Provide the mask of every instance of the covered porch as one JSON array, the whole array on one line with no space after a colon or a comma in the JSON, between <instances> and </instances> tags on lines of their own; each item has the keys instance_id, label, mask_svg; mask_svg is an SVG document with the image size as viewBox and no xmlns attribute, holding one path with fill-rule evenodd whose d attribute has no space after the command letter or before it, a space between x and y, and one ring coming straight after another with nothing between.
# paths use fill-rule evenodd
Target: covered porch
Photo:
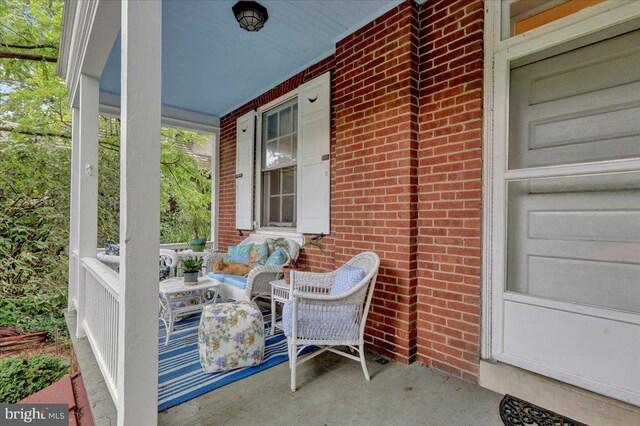
<instances>
[{"instance_id":1,"label":"covered porch","mask_svg":"<svg viewBox=\"0 0 640 426\"><path fill-rule=\"evenodd\" d=\"M227 183L220 178L220 169L229 167L222 155L220 119L271 87L275 87L310 66L325 61L335 53L335 42L401 4L395 1L334 2L323 8L311 3L299 5L294 2L266 2L270 13L269 27L259 35L241 30L230 9L234 2L180 2L160 1L66 2L59 73L66 79L73 108L73 138L69 300L68 322L90 394L109 395L109 400L101 398L94 416L124 425L164 423L158 415L158 328L157 271L159 249L183 250L179 244L159 245L159 138L161 125L213 134L211 234L207 250L225 250L228 242L218 236L229 220L220 225L220 217L230 213L219 205ZM305 130L320 143L307 149L308 163L298 163L313 170L303 178L307 186L293 202L299 206L293 218L288 211L291 197L281 186L279 210L268 219L260 231L273 238L284 236L302 244L308 237L329 235L330 83L328 70L321 81L322 87L308 86L315 92L303 93L312 105L319 98L321 131L312 135L313 123ZM121 117L121 177L120 239L117 269L96 255L98 126L97 120L100 113ZM235 195L234 235L257 229L263 211L251 188L270 176L254 176L253 170L257 115L251 110L237 120ZM321 199L322 214L317 217L317 199ZM175 424L177 419L165 413L166 421ZM241 138L245 131L251 138Z\"/></svg>"},{"instance_id":2,"label":"covered porch","mask_svg":"<svg viewBox=\"0 0 640 426\"><path fill-rule=\"evenodd\" d=\"M127 1L66 2L59 74L66 79L73 108L73 141L68 320L81 367L106 409L98 417L120 425L246 423L259 418L274 423L378 423L499 424L499 393L512 394L585 423L632 424L640 418L638 286L638 183L640 130L634 117L640 102L637 41L640 37L640 3L625 1L425 1L404 0L305 2L263 0L269 16L260 32L243 31L232 12L235 1ZM289 376L286 362L159 413L158 290L160 131L162 125L213 133L210 250L223 253L250 237L323 242L325 252L304 251L303 260L311 272L332 272L359 253L374 252L381 262L363 334L373 381L365 382L358 364L326 354L301 367L298 393L287 394ZM104 113L121 117L120 271L115 272L96 257L98 115ZM621 291L611 291L611 280L620 284Z\"/></svg>"}]
</instances>

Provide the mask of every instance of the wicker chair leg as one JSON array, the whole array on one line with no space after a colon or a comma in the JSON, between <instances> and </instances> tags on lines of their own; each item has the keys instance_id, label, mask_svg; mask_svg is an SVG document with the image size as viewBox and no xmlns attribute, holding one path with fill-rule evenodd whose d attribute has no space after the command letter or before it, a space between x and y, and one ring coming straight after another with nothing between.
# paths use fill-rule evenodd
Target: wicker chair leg
<instances>
[{"instance_id":1,"label":"wicker chair leg","mask_svg":"<svg viewBox=\"0 0 640 426\"><path fill-rule=\"evenodd\" d=\"M360 359L364 375L366 380L370 382L370 377L366 363L365 356L364 346L365 345L361 344L359 345Z\"/></svg>"},{"instance_id":2,"label":"wicker chair leg","mask_svg":"<svg viewBox=\"0 0 640 426\"><path fill-rule=\"evenodd\" d=\"M290 350L289 348L290 354L291 379L291 385L290 387L292 392L296 392L296 381L297 359L297 349L294 344L290 344Z\"/></svg>"},{"instance_id":3,"label":"wicker chair leg","mask_svg":"<svg viewBox=\"0 0 640 426\"><path fill-rule=\"evenodd\" d=\"M173 329L174 323L174 319L173 315L170 315L168 325L166 328L166 333L165 346L167 346L169 342L170 337L170 333ZM167 324L165 321L165 325Z\"/></svg>"}]
</instances>

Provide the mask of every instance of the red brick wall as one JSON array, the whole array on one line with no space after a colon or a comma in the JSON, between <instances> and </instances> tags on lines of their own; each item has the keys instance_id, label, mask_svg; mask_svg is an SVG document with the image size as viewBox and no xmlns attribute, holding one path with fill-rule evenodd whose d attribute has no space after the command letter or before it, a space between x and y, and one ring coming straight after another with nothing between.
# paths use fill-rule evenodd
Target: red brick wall
<instances>
[{"instance_id":1,"label":"red brick wall","mask_svg":"<svg viewBox=\"0 0 640 426\"><path fill-rule=\"evenodd\" d=\"M267 103L328 70L332 71L331 205L331 234L324 239L326 255L311 248L301 260L312 270L332 270L358 252L371 249L381 256L381 267L366 332L366 342L371 349L402 362L418 361L476 381L479 348L480 212L482 33L482 1L430 1L421 6L408 0L337 43L335 54L269 91L221 119L220 248L241 241L235 229L235 123L238 116Z\"/></svg>"},{"instance_id":2,"label":"red brick wall","mask_svg":"<svg viewBox=\"0 0 640 426\"><path fill-rule=\"evenodd\" d=\"M341 263L361 251L372 250L381 257L381 266L366 333L366 341L382 354L403 362L410 362L415 358L416 344L417 263L416 256L417 234L416 222L417 184L417 157L418 75L417 48L418 24L416 8L412 2L406 2L337 43L335 56L334 101L336 126L335 155L335 189L332 194L333 212L333 230L336 260Z\"/></svg>"},{"instance_id":3,"label":"red brick wall","mask_svg":"<svg viewBox=\"0 0 640 426\"><path fill-rule=\"evenodd\" d=\"M418 361L476 382L478 373L480 320L481 168L483 45L483 2L479 0L433 0L425 3L420 14L421 29L420 66L421 89L420 94L419 233L418 265L419 269L418 328Z\"/></svg>"}]
</instances>

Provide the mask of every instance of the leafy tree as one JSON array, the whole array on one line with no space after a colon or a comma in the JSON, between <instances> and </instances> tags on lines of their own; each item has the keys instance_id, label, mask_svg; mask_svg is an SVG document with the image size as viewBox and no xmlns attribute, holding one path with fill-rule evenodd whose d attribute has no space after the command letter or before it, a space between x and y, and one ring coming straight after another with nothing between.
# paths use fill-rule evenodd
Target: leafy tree
<instances>
[{"instance_id":1,"label":"leafy tree","mask_svg":"<svg viewBox=\"0 0 640 426\"><path fill-rule=\"evenodd\" d=\"M71 112L67 102L69 92L55 71L63 3L59 0L2 0L0 4L0 326L18 326L27 331L48 330L63 326L61 309L66 306L67 258L69 219ZM197 133L173 129L161 129L161 242L187 242L191 233L191 220L195 217L206 226L209 222L210 192L210 178L185 148L204 143L205 138ZM119 241L119 179L120 121L114 118L101 117L99 123L98 242Z\"/></svg>"}]
</instances>

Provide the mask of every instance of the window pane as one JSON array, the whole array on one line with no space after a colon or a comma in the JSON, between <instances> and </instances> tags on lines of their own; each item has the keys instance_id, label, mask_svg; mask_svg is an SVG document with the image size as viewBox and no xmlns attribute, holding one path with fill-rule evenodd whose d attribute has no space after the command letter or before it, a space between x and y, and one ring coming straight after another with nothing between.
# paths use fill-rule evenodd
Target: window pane
<instances>
[{"instance_id":1,"label":"window pane","mask_svg":"<svg viewBox=\"0 0 640 426\"><path fill-rule=\"evenodd\" d=\"M594 176L541 179L508 183L508 243L507 290L534 296L635 312L640 312L640 173L632 173Z\"/></svg>"},{"instance_id":2,"label":"window pane","mask_svg":"<svg viewBox=\"0 0 640 426\"><path fill-rule=\"evenodd\" d=\"M275 141L270 141L265 144L265 149L264 168L271 168L277 166L279 159L279 155L277 151L278 144L277 140L273 140Z\"/></svg>"},{"instance_id":3,"label":"window pane","mask_svg":"<svg viewBox=\"0 0 640 426\"><path fill-rule=\"evenodd\" d=\"M295 169L290 168L288 169L284 169L282 172L283 187L282 192L284 194L295 194Z\"/></svg>"},{"instance_id":4,"label":"window pane","mask_svg":"<svg viewBox=\"0 0 640 426\"><path fill-rule=\"evenodd\" d=\"M280 172L276 170L276 171L267 172L270 178L269 179L270 182L269 187L269 192L270 190L269 196L276 195L280 194Z\"/></svg>"},{"instance_id":5,"label":"window pane","mask_svg":"<svg viewBox=\"0 0 640 426\"><path fill-rule=\"evenodd\" d=\"M280 139L279 151L278 156L279 161L277 162L281 165L285 165L292 164L296 161L293 155L293 145L292 136L287 136Z\"/></svg>"},{"instance_id":6,"label":"window pane","mask_svg":"<svg viewBox=\"0 0 640 426\"><path fill-rule=\"evenodd\" d=\"M563 1L553 0L509 0L502 3L502 38L505 39L539 27L575 13L583 9L596 5L606 0L567 0Z\"/></svg>"},{"instance_id":7,"label":"window pane","mask_svg":"<svg viewBox=\"0 0 640 426\"><path fill-rule=\"evenodd\" d=\"M280 112L280 135L284 135L288 134L292 132L292 111L291 107L288 107Z\"/></svg>"},{"instance_id":8,"label":"window pane","mask_svg":"<svg viewBox=\"0 0 640 426\"><path fill-rule=\"evenodd\" d=\"M280 197L275 196L277 197L270 197L269 201L270 209L270 213L269 222L270 224L274 224L280 222Z\"/></svg>"},{"instance_id":9,"label":"window pane","mask_svg":"<svg viewBox=\"0 0 640 426\"><path fill-rule=\"evenodd\" d=\"M282 222L290 223L294 223L294 196L282 196Z\"/></svg>"},{"instance_id":10,"label":"window pane","mask_svg":"<svg viewBox=\"0 0 640 426\"><path fill-rule=\"evenodd\" d=\"M273 113L272 113L267 116L267 140L275 139L278 135L278 116L277 112Z\"/></svg>"}]
</instances>

